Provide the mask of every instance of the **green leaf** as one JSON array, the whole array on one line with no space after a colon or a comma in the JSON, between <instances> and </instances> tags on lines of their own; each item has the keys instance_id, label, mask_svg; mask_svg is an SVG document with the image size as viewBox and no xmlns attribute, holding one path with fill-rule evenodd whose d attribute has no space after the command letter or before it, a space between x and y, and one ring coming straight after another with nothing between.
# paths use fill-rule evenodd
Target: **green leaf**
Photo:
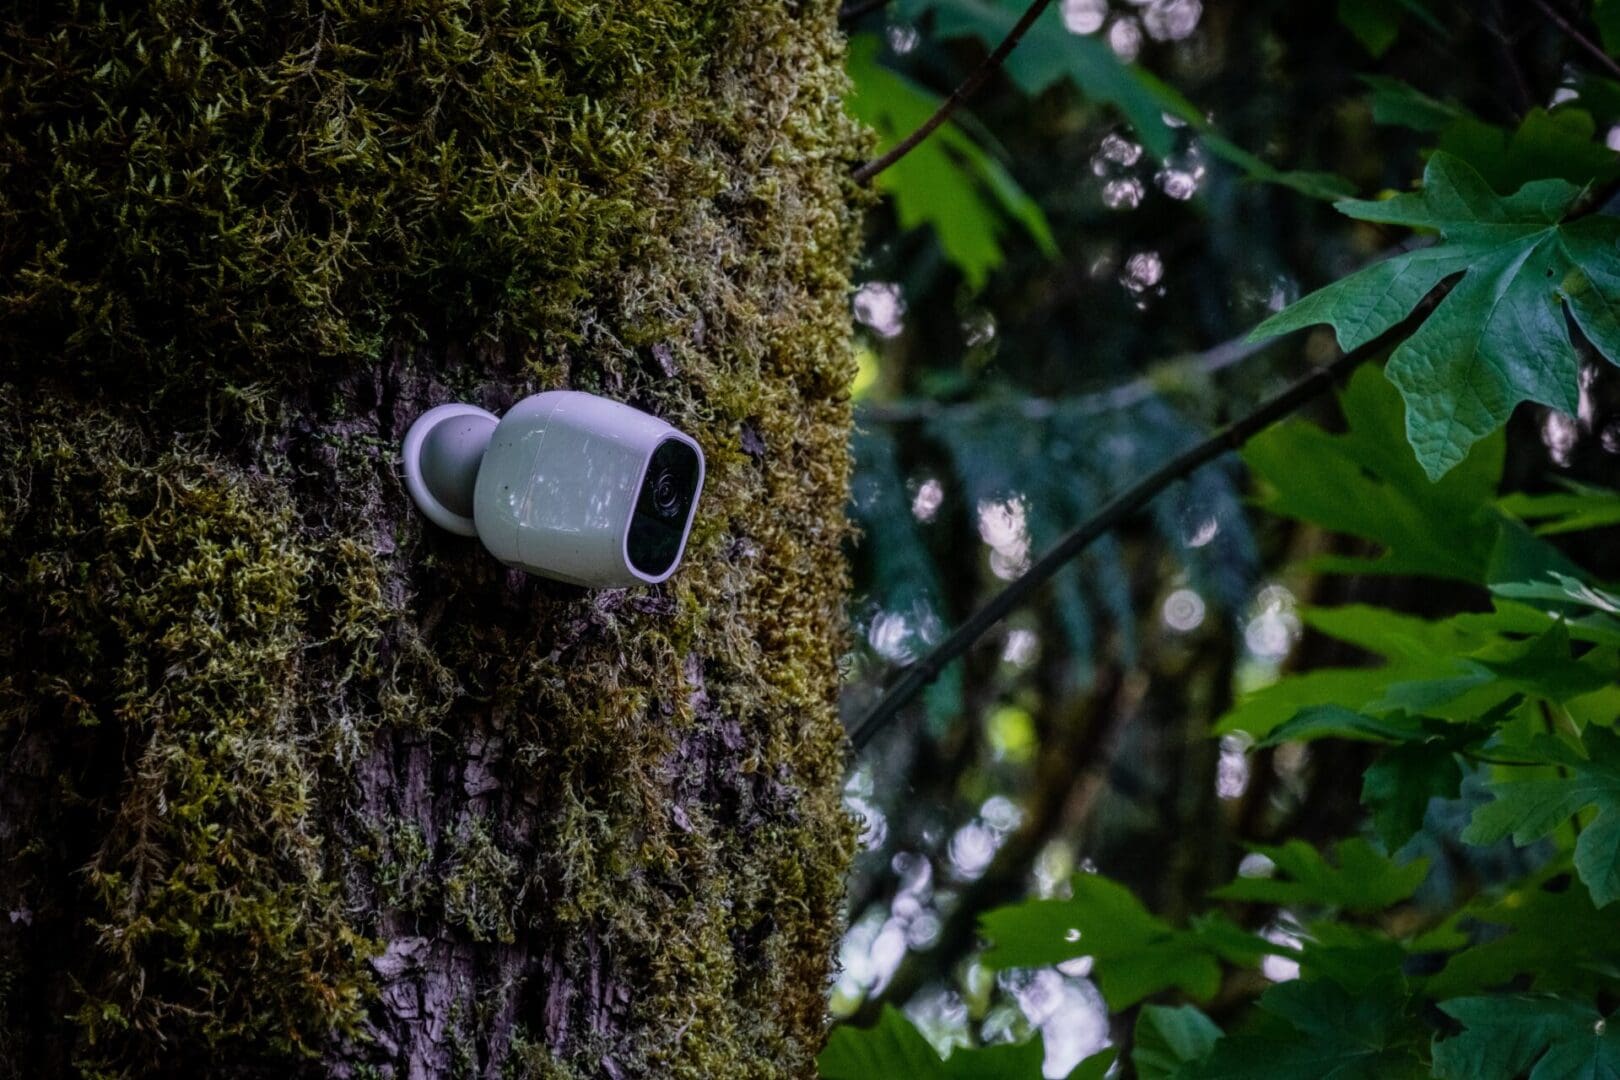
<instances>
[{"instance_id":1,"label":"green leaf","mask_svg":"<svg viewBox=\"0 0 1620 1080\"><path fill-rule=\"evenodd\" d=\"M1067 1080L1104 1080L1118 1055L1117 1048L1107 1048L1085 1058L1069 1073Z\"/></svg>"},{"instance_id":2,"label":"green leaf","mask_svg":"<svg viewBox=\"0 0 1620 1080\"><path fill-rule=\"evenodd\" d=\"M1304 611L1305 622L1327 634L1389 659L1383 667L1317 670L1289 677L1243 696L1217 724L1217 732L1243 731L1270 746L1286 741L1337 737L1363 741L1424 743L1436 749L1432 761L1441 766L1444 753L1462 749L1489 733L1496 722L1481 724L1477 718L1517 695L1529 694L1562 704L1569 710L1606 708L1616 667L1614 649L1620 646L1620 630L1602 613L1566 623L1541 611L1501 601L1494 612L1461 615L1433 622L1360 605ZM1605 646L1575 659L1570 657L1571 639Z\"/></svg>"},{"instance_id":3,"label":"green leaf","mask_svg":"<svg viewBox=\"0 0 1620 1080\"><path fill-rule=\"evenodd\" d=\"M1387 743L1440 743L1458 750L1480 733L1472 728L1407 714L1401 710L1444 702L1465 691L1493 681L1491 672L1463 655L1503 647L1503 632L1547 632L1553 620L1535 613L1504 628L1485 615L1430 621L1364 605L1348 605L1338 608L1306 609L1303 621L1323 633L1389 660L1383 668L1342 670L1325 669L1284 680L1254 695L1254 699L1300 700L1297 684L1314 682L1337 695L1322 703L1311 702L1265 734L1262 746L1283 741L1333 737ZM1377 680L1351 679L1352 674L1376 673ZM1256 701L1246 698L1239 710L1253 711ZM1508 654L1520 646L1509 642ZM1498 697L1511 692L1504 687Z\"/></svg>"},{"instance_id":4,"label":"green leaf","mask_svg":"<svg viewBox=\"0 0 1620 1080\"><path fill-rule=\"evenodd\" d=\"M1034 96L1065 80L1071 81L1087 99L1114 105L1131 125L1149 152L1162 159L1174 149L1175 135L1163 118L1165 109L1154 86L1143 79L1137 70L1121 62L1106 42L1096 37L1071 34L1063 25L1057 9L1043 13L1003 64L1010 77L1025 93ZM934 15L934 31L942 37L975 36L992 48L1003 40L1028 5L1021 0L903 0L895 8L900 17L916 22L931 11Z\"/></svg>"},{"instance_id":5,"label":"green leaf","mask_svg":"<svg viewBox=\"0 0 1620 1080\"><path fill-rule=\"evenodd\" d=\"M1398 38L1404 9L1394 0L1339 0L1337 11L1339 20L1374 58L1382 57Z\"/></svg>"},{"instance_id":6,"label":"green leaf","mask_svg":"<svg viewBox=\"0 0 1620 1080\"><path fill-rule=\"evenodd\" d=\"M1570 656L1571 635L1565 622L1553 621L1536 637L1521 641L1497 636L1468 655L1453 658L1447 663L1438 662L1435 671L1417 679L1391 681L1380 698L1362 707L1374 712L1402 709L1458 717L1472 717L1493 708L1517 692L1562 705L1609 686L1615 680L1615 659L1611 650L1592 650L1578 660Z\"/></svg>"},{"instance_id":7,"label":"green leaf","mask_svg":"<svg viewBox=\"0 0 1620 1080\"><path fill-rule=\"evenodd\" d=\"M1361 799L1371 812L1373 829L1388 851L1395 852L1421 828L1428 805L1433 798L1457 798L1463 773L1456 757L1457 750L1484 737L1493 725L1463 725L1414 717L1400 711L1382 718L1338 705L1322 705L1301 710L1294 718L1271 731L1258 745L1264 747L1287 741L1309 741L1326 738L1392 744L1364 773Z\"/></svg>"},{"instance_id":8,"label":"green leaf","mask_svg":"<svg viewBox=\"0 0 1620 1080\"><path fill-rule=\"evenodd\" d=\"M1480 656L1479 663L1500 681L1518 690L1552 701L1561 703L1613 684L1617 676L1613 655L1605 651L1590 652L1578 660L1570 656L1571 639L1567 626L1560 620L1539 636L1526 642L1510 645L1497 656Z\"/></svg>"},{"instance_id":9,"label":"green leaf","mask_svg":"<svg viewBox=\"0 0 1620 1080\"><path fill-rule=\"evenodd\" d=\"M1512 777L1489 784L1494 800L1477 808L1461 839L1474 844L1489 844L1509 835L1521 846L1541 839L1590 806L1598 808L1596 816L1581 832L1575 846L1574 868L1589 890L1594 904L1601 908L1620 897L1620 737L1604 727L1589 727L1583 737L1588 756L1583 758L1549 737L1535 743L1543 760L1561 767L1568 775Z\"/></svg>"},{"instance_id":10,"label":"green leaf","mask_svg":"<svg viewBox=\"0 0 1620 1080\"><path fill-rule=\"evenodd\" d=\"M1326 201L1339 200L1355 192L1355 187L1348 179L1333 173L1279 169L1234 143L1219 132L1203 114L1172 89L1166 86L1163 98L1167 111L1189 125L1201 138L1205 146L1216 156L1243 170L1251 180L1287 187L1305 196Z\"/></svg>"},{"instance_id":11,"label":"green leaf","mask_svg":"<svg viewBox=\"0 0 1620 1080\"><path fill-rule=\"evenodd\" d=\"M1281 846L1253 845L1248 849L1271 859L1279 876L1271 877L1240 877L1210 894L1219 899L1266 903L1281 906L1305 905L1341 909L1361 913L1380 911L1410 897L1427 875L1428 859L1419 859L1399 866L1360 838L1350 838L1336 845L1334 865L1306 841L1293 840Z\"/></svg>"},{"instance_id":12,"label":"green leaf","mask_svg":"<svg viewBox=\"0 0 1620 1080\"><path fill-rule=\"evenodd\" d=\"M1258 1005L1266 1014L1247 1030L1219 1040L1209 1057L1183 1074L1189 1080L1386 1080L1402 1080L1429 1075L1416 1054L1414 1026L1406 1014L1406 993L1395 983L1352 995L1332 982L1295 980L1272 985L1261 997Z\"/></svg>"},{"instance_id":13,"label":"green leaf","mask_svg":"<svg viewBox=\"0 0 1620 1080\"><path fill-rule=\"evenodd\" d=\"M894 1007L885 1004L875 1027L863 1029L842 1025L836 1026L818 1060L820 1075L826 1080L883 1080L915 1077L919 1080L930 1080L946 1076L940 1057L911 1023Z\"/></svg>"},{"instance_id":14,"label":"green leaf","mask_svg":"<svg viewBox=\"0 0 1620 1080\"><path fill-rule=\"evenodd\" d=\"M860 1029L844 1025L835 1027L817 1062L822 1080L1040 1080L1045 1051L1040 1037L1023 1043L955 1049L943 1060L915 1027L895 1008L886 1004L873 1028ZM1098 1067L1099 1054L1087 1059L1071 1075L1071 1080L1100 1080L1112 1058L1112 1051L1103 1052L1110 1057Z\"/></svg>"},{"instance_id":15,"label":"green leaf","mask_svg":"<svg viewBox=\"0 0 1620 1080\"><path fill-rule=\"evenodd\" d=\"M1407 953L1401 944L1376 931L1325 920L1319 920L1306 925L1298 960L1306 978L1324 978L1353 994L1381 992L1402 982L1401 970L1407 959Z\"/></svg>"},{"instance_id":16,"label":"green leaf","mask_svg":"<svg viewBox=\"0 0 1620 1080\"><path fill-rule=\"evenodd\" d=\"M1561 225L1580 194L1578 186L1559 180L1536 181L1506 198L1498 197L1472 167L1449 153L1436 153L1429 162L1422 192L1380 202L1346 201L1336 204L1346 215L1363 220L1438 230L1446 242L1393 257L1325 288L1265 321L1253 336L1265 337L1322 321L1333 325L1345 350L1371 340L1397 324L1441 281L1461 271L1464 275L1429 318L1393 352L1386 372L1406 399L1406 434L1428 476L1439 479L1464 460L1471 446L1500 429L1518 402L1533 401L1571 413L1577 410L1578 360L1564 324L1561 302L1566 304L1585 334L1612 362L1620 363L1620 272L1613 252L1620 243L1620 219L1595 215Z\"/></svg>"},{"instance_id":17,"label":"green leaf","mask_svg":"<svg viewBox=\"0 0 1620 1080\"><path fill-rule=\"evenodd\" d=\"M1496 594L1514 599L1550 601L1564 605L1589 608L1611 615L1620 614L1620 594L1597 588L1569 575L1556 573L1549 574L1546 582L1517 582L1493 584L1490 589Z\"/></svg>"},{"instance_id":18,"label":"green leaf","mask_svg":"<svg viewBox=\"0 0 1620 1080\"><path fill-rule=\"evenodd\" d=\"M1348 431L1333 435L1306 421L1293 421L1275 425L1251 440L1242 453L1246 463L1267 482L1261 505L1271 512L1374 542L1387 549L1380 558L1318 560L1317 568L1336 572L1413 574L1484 583L1495 546L1500 518L1491 506L1501 474L1504 441L1499 437L1486 440L1469 453L1464 464L1432 482L1404 441L1401 398L1376 368L1359 369L1340 398Z\"/></svg>"},{"instance_id":19,"label":"green leaf","mask_svg":"<svg viewBox=\"0 0 1620 1080\"><path fill-rule=\"evenodd\" d=\"M1489 583L1540 579L1554 573L1564 573L1581 577L1584 572L1553 545L1529 532L1520 522L1509 520L1499 528L1486 578Z\"/></svg>"},{"instance_id":20,"label":"green leaf","mask_svg":"<svg viewBox=\"0 0 1620 1080\"><path fill-rule=\"evenodd\" d=\"M1469 113L1458 106L1439 101L1400 80L1384 76L1363 75L1360 80L1372 90L1369 100L1375 122L1382 125L1399 126L1422 132L1440 132Z\"/></svg>"},{"instance_id":21,"label":"green leaf","mask_svg":"<svg viewBox=\"0 0 1620 1080\"><path fill-rule=\"evenodd\" d=\"M1493 613L1458 616L1453 621L1488 624L1501 633L1535 635L1544 632L1562 617L1572 640L1611 647L1620 647L1620 621L1601 613L1571 618L1539 605L1535 607L1498 597L1493 603Z\"/></svg>"},{"instance_id":22,"label":"green leaf","mask_svg":"<svg viewBox=\"0 0 1620 1080\"><path fill-rule=\"evenodd\" d=\"M1467 162L1496 190L1512 190L1539 179L1561 179L1579 185L1611 180L1620 168L1620 157L1597 137L1597 123L1587 110L1565 106L1552 110L1533 108L1512 132L1464 113L1439 135L1437 149Z\"/></svg>"},{"instance_id":23,"label":"green leaf","mask_svg":"<svg viewBox=\"0 0 1620 1080\"><path fill-rule=\"evenodd\" d=\"M1287 943L1270 939L1242 928L1218 909L1191 917L1189 921L1190 932L1213 954L1228 963L1236 966L1253 967L1269 956L1285 956L1295 960L1301 957L1300 951Z\"/></svg>"},{"instance_id":24,"label":"green leaf","mask_svg":"<svg viewBox=\"0 0 1620 1080\"><path fill-rule=\"evenodd\" d=\"M1171 1080L1178 1075L1183 1065L1206 1057L1222 1035L1221 1029L1196 1007L1187 1005L1176 1007L1145 1005L1137 1016L1131 1058L1139 1080Z\"/></svg>"},{"instance_id":25,"label":"green leaf","mask_svg":"<svg viewBox=\"0 0 1620 1080\"><path fill-rule=\"evenodd\" d=\"M1384 752L1364 773L1361 801L1370 810L1373 829L1388 851L1397 851L1421 829L1428 806L1434 798L1453 799L1459 796L1462 772L1454 751L1443 745L1413 745L1394 747Z\"/></svg>"},{"instance_id":26,"label":"green leaf","mask_svg":"<svg viewBox=\"0 0 1620 1080\"><path fill-rule=\"evenodd\" d=\"M1504 497L1497 503L1500 509L1523 520L1542 522L1534 529L1537 537L1609 527L1620 523L1620 492L1596 488L1565 482L1566 492L1536 494L1514 493Z\"/></svg>"},{"instance_id":27,"label":"green leaf","mask_svg":"<svg viewBox=\"0 0 1620 1080\"><path fill-rule=\"evenodd\" d=\"M1482 628L1459 623L1456 619L1431 620L1371 605L1348 604L1343 606L1307 608L1302 614L1303 621L1309 626L1337 640L1357 647L1387 660L1424 662L1473 650L1488 642L1495 634Z\"/></svg>"},{"instance_id":28,"label":"green leaf","mask_svg":"<svg viewBox=\"0 0 1620 1080\"><path fill-rule=\"evenodd\" d=\"M1486 668L1454 659L1448 666L1422 678L1389 682L1381 697L1363 706L1373 711L1402 710L1458 715L1494 706L1514 692L1510 686L1500 685Z\"/></svg>"},{"instance_id":29,"label":"green leaf","mask_svg":"<svg viewBox=\"0 0 1620 1080\"><path fill-rule=\"evenodd\" d=\"M932 227L946 258L960 269L971 288L980 288L1004 258L1000 237L1010 222L1019 225L1049 257L1058 253L1044 214L1001 164L954 123L948 123L875 179L877 187L894 198L896 215L902 228ZM864 33L851 39L847 62L855 92L846 103L852 115L879 132L881 149L886 149L921 125L940 105L937 97L878 62L879 39Z\"/></svg>"},{"instance_id":30,"label":"green leaf","mask_svg":"<svg viewBox=\"0 0 1620 1080\"><path fill-rule=\"evenodd\" d=\"M1391 665L1383 668L1326 668L1295 675L1245 695L1216 724L1216 733L1244 732L1258 739L1266 739L1275 730L1310 708L1341 705L1358 710L1377 700L1392 679L1420 677L1433 669L1422 665Z\"/></svg>"},{"instance_id":31,"label":"green leaf","mask_svg":"<svg viewBox=\"0 0 1620 1080\"><path fill-rule=\"evenodd\" d=\"M1512 131L1486 122L1458 105L1437 100L1396 79L1365 75L1362 80L1373 90L1369 99L1375 122L1439 135L1437 149L1467 162L1496 190L1512 190L1534 180L1557 178L1581 185L1610 180L1620 171L1620 157L1598 138L1598 123L1589 109L1563 105L1551 109L1533 108ZM1607 93L1605 87L1587 82L1587 94Z\"/></svg>"},{"instance_id":32,"label":"green leaf","mask_svg":"<svg viewBox=\"0 0 1620 1080\"><path fill-rule=\"evenodd\" d=\"M1612 56L1620 56L1620 0L1594 0L1592 7L1592 17L1598 28L1604 48Z\"/></svg>"},{"instance_id":33,"label":"green leaf","mask_svg":"<svg viewBox=\"0 0 1620 1080\"><path fill-rule=\"evenodd\" d=\"M1620 119L1620 81L1597 74L1586 68L1574 68L1565 70L1564 86L1575 95L1574 101L1585 111L1589 112L1600 126L1606 129Z\"/></svg>"},{"instance_id":34,"label":"green leaf","mask_svg":"<svg viewBox=\"0 0 1620 1080\"><path fill-rule=\"evenodd\" d=\"M1311 706L1300 710L1294 717L1270 731L1257 745L1262 748L1290 741L1306 742L1327 738L1386 743L1418 740L1426 737L1425 728L1420 721L1402 714L1395 714L1388 718L1373 717L1338 704Z\"/></svg>"},{"instance_id":35,"label":"green leaf","mask_svg":"<svg viewBox=\"0 0 1620 1080\"><path fill-rule=\"evenodd\" d=\"M1431 30L1443 37L1449 37L1449 31L1431 9L1430 0L1394 0L1409 15L1428 26Z\"/></svg>"},{"instance_id":36,"label":"green leaf","mask_svg":"<svg viewBox=\"0 0 1620 1080\"><path fill-rule=\"evenodd\" d=\"M1408 15L1415 16L1437 32L1445 33L1444 27L1421 0L1338 0L1338 18L1374 58L1380 58L1398 38L1404 17Z\"/></svg>"},{"instance_id":37,"label":"green leaf","mask_svg":"<svg viewBox=\"0 0 1620 1080\"><path fill-rule=\"evenodd\" d=\"M1483 924L1489 928L1477 942L1451 958L1443 970L1426 981L1425 991L1440 998L1476 993L1522 979L1536 990L1588 992L1610 984L1615 972L1620 970L1620 937L1614 933L1614 914L1597 911L1588 892L1561 873L1544 887L1520 887L1497 900L1466 908L1458 920L1470 925Z\"/></svg>"},{"instance_id":38,"label":"green leaf","mask_svg":"<svg viewBox=\"0 0 1620 1080\"><path fill-rule=\"evenodd\" d=\"M1034 900L992 910L980 919L980 932L989 945L981 960L992 969L1045 966L1090 955L1094 961L1094 977L1110 1009L1118 1011L1164 989L1177 988L1198 999L1207 1001L1220 987L1220 966L1208 947L1193 933L1176 930L1149 913L1125 887L1098 875L1082 873L1073 878L1071 899Z\"/></svg>"},{"instance_id":39,"label":"green leaf","mask_svg":"<svg viewBox=\"0 0 1620 1080\"><path fill-rule=\"evenodd\" d=\"M1439 1008L1465 1026L1462 1034L1434 1042L1434 1075L1445 1080L1511 1080L1528 1072L1531 1080L1549 1080L1578 1077L1620 1077L1620 1025L1611 1032L1607 1019L1590 1004L1537 995L1518 994L1464 998L1441 1002Z\"/></svg>"}]
</instances>

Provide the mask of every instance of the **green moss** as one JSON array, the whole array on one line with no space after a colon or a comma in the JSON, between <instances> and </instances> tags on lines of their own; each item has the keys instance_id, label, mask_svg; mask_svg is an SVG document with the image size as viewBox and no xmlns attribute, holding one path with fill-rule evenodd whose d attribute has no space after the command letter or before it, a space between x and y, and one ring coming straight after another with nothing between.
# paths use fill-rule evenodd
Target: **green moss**
<instances>
[{"instance_id":1,"label":"green moss","mask_svg":"<svg viewBox=\"0 0 1620 1080\"><path fill-rule=\"evenodd\" d=\"M384 857L377 861L374 876L382 904L387 908L410 913L426 912L439 895L439 884L432 865L432 851L416 822L394 821L386 831Z\"/></svg>"},{"instance_id":2,"label":"green moss","mask_svg":"<svg viewBox=\"0 0 1620 1080\"><path fill-rule=\"evenodd\" d=\"M449 922L462 930L474 941L511 943L516 937L513 928L521 877L521 864L496 845L485 821L477 820L467 825L455 839L443 883L444 911Z\"/></svg>"},{"instance_id":3,"label":"green moss","mask_svg":"<svg viewBox=\"0 0 1620 1080\"><path fill-rule=\"evenodd\" d=\"M502 1072L503 1080L581 1080L580 1074L557 1060L548 1047L531 1039L521 1031L513 1039L512 1052Z\"/></svg>"},{"instance_id":4,"label":"green moss","mask_svg":"<svg viewBox=\"0 0 1620 1080\"><path fill-rule=\"evenodd\" d=\"M473 971L447 1021L445 1066L554 1080L603 1072L678 1078L808 1076L818 1046L852 828L841 808L842 735L835 715L850 421L847 268L859 238L849 169L864 141L844 115L835 5L687 0L367 3L327 8L166 1L132 9L75 3L0 17L0 383L0 604L35 616L0 628L0 759L0 780L40 809L0 850L18 869L0 891L37 915L27 932L0 927L0 969L22 972L0 1010L0 1046L63 1047L87 1074L291 1070L320 1053L383 1076L399 1066L377 1034L393 1020L370 958L405 935L454 944ZM706 447L710 476L684 569L660 589L590 594L514 581L480 551L425 530L403 496L393 455L401 422L453 395L492 403L563 384L604 393L667 415ZM541 971L595 973L623 993L600 1005L575 992L553 1017ZM519 1036L497 1045L481 1038L508 993ZM478 754L481 780L455 767Z\"/></svg>"},{"instance_id":5,"label":"green moss","mask_svg":"<svg viewBox=\"0 0 1620 1080\"><path fill-rule=\"evenodd\" d=\"M6 731L55 724L80 729L64 737L82 753L62 758L53 798L65 804L42 811L59 829L40 829L22 872L73 883L78 935L89 950L74 973L79 988L73 1014L82 1033L81 1066L92 1075L119 1075L132 1043L184 1036L208 1046L251 1043L272 1054L312 1054L333 1031L353 1030L363 1012L370 982L362 962L371 947L346 919L314 809L315 764L301 747L313 735L297 697L298 657L307 637L302 604L315 576L313 553L297 537L291 506L273 487L185 451L154 454L127 424L101 411L60 418L0 387L0 467L21 480L0 518L7 557L21 556L0 578L5 611L40 613L42 620L7 620L0 651L6 662L0 689ZM88 814L97 823L93 843L70 827ZM123 775L109 791L109 768Z\"/></svg>"},{"instance_id":6,"label":"green moss","mask_svg":"<svg viewBox=\"0 0 1620 1080\"><path fill-rule=\"evenodd\" d=\"M34 343L49 342L51 366L140 381L177 372L237 376L381 357L389 343L435 331L468 340L522 337L555 348L576 342L594 282L636 259L653 229L653 206L636 195L663 180L671 155L657 112L695 80L707 60L712 5L653 0L611 17L595 2L461 4L431 0L354 6L341 15L242 0L230 5L162 2L140 10L74 2L0 24L8 60L0 77L0 116L9 117L0 162L0 219L21 223L32 243L0 244L0 333L7 366L38 368Z\"/></svg>"}]
</instances>

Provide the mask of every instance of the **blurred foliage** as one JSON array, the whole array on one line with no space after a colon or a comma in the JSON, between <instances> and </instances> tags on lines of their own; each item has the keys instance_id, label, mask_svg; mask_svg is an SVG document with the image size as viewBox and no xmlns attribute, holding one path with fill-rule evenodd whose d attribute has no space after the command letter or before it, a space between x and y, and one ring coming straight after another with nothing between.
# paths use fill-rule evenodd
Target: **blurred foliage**
<instances>
[{"instance_id":1,"label":"blurred foliage","mask_svg":"<svg viewBox=\"0 0 1620 1080\"><path fill-rule=\"evenodd\" d=\"M1398 39L1404 22L1409 17L1414 18L1430 28L1443 33L1444 27L1420 0L1338 0L1338 18L1373 57L1382 57Z\"/></svg>"},{"instance_id":2,"label":"blurred foliage","mask_svg":"<svg viewBox=\"0 0 1620 1080\"><path fill-rule=\"evenodd\" d=\"M1148 74L1122 61L1105 42L1094 37L1071 35L1054 13L1037 20L1003 66L1014 85L1032 97L1060 84L1071 85L1088 100L1113 106L1131 126L1134 134L1153 156L1163 159L1174 149L1175 136L1164 115L1165 93ZM1006 37L1027 5L1020 0L896 0L895 15L916 23L931 14L933 32L945 39L968 37L992 47Z\"/></svg>"},{"instance_id":3,"label":"blurred foliage","mask_svg":"<svg viewBox=\"0 0 1620 1080\"><path fill-rule=\"evenodd\" d=\"M1333 6L1230 0L1064 0L1047 13L918 171L880 176L893 208L874 214L856 316L867 329L873 375L861 389L854 498L858 646L849 655L846 714L863 713L888 681L1107 499L1301 370L1395 327L1443 284L1422 324L1315 416L1283 423L1162 495L1141 519L1105 538L961 661L855 767L847 801L866 823L833 1011L846 1018L821 1059L824 1076L1469 1077L1608 1075L1620 1057L1607 1027L1620 969L1620 734L1620 494L1614 490L1620 447L1620 239L1611 210L1620 88L1593 42L1620 52L1620 7L1548 0L1570 32L1535 5L1479 0L1345 0ZM1010 0L899 0L857 22L855 110L892 146L977 65L1024 7ZM952 247L964 227L991 241Z\"/></svg>"},{"instance_id":4,"label":"blurred foliage","mask_svg":"<svg viewBox=\"0 0 1620 1080\"><path fill-rule=\"evenodd\" d=\"M1015 1078L1035 1075L1041 1067L1044 1056L1039 1038L1025 1043L959 1050L944 1060L895 1009L885 1009L875 1029L858 1035L849 1029L837 1030L820 1060L822 1075L829 1080L864 1080L880 1076L902 1076L918 1080L983 1080L1000 1077ZM1116 1055L1110 1049L1087 1058L1067 1074L1067 1080L1101 1080Z\"/></svg>"},{"instance_id":5,"label":"blurred foliage","mask_svg":"<svg viewBox=\"0 0 1620 1080\"><path fill-rule=\"evenodd\" d=\"M878 188L893 195L897 215L903 227L931 225L944 252L974 287L982 285L989 271L1002 262L1003 254L998 236L1008 219L1019 224L1043 252L1057 254L1044 214L989 151L984 150L955 124L948 123L931 138L879 176ZM858 35L850 41L849 72L858 89L848 102L852 114L879 133L882 151L921 125L939 105L941 100L875 61L880 42L870 35Z\"/></svg>"}]
</instances>

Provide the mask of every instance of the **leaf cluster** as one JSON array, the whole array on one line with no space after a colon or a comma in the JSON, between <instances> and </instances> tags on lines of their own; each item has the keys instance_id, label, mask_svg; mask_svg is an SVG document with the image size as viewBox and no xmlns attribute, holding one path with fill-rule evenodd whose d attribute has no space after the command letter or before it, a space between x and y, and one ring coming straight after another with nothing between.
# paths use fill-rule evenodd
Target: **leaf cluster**
<instances>
[{"instance_id":1,"label":"leaf cluster","mask_svg":"<svg viewBox=\"0 0 1620 1080\"><path fill-rule=\"evenodd\" d=\"M1620 524L1615 492L1571 483L1553 492L1502 494L1509 418L1525 403L1575 417L1593 369L1620 364L1620 221L1606 207L1620 162L1599 132L1620 116L1620 85L1577 75L1568 98L1502 125L1388 77L1367 78L1373 120L1417 132L1433 142L1413 189L1334 204L1370 236L1403 238L1394 253L1279 310L1255 331L1256 340L1325 324L1349 352L1420 316L1382 370L1362 369L1341 395L1342 424L1280 423L1243 451L1265 511L1347 539L1306 564L1315 573L1425 579L1435 584L1435 607L1420 615L1374 602L1305 609L1304 625L1360 661L1261 678L1224 713L1215 732L1261 751L1352 741L1369 764L1352 777L1367 816L1364 832L1323 847L1297 839L1252 847L1236 878L1209 893L1207 909L1186 919L1164 918L1117 881L1084 872L1049 895L992 910L980 919L981 965L995 971L1085 963L1111 1013L1135 1011L1130 1067L1152 1078L1568 1077L1620 1075L1620 1051L1608 1027L1620 975L1615 926L1620 873L1620 585L1572 557L1566 537ZM1276 170L1232 144L1174 89L1049 19L1037 25L1005 71L1028 97L1068 88L1124 118L1148 154L1165 156L1184 134L1251 176L1322 196L1346 191L1331 179ZM839 1029L821 1064L826 1076L1037 1076L1041 1043L942 1050L891 1010L871 1033ZM1434 5L1416 0L1340 0L1339 17L1371 56L1383 56L1406 34L1447 35ZM1022 5L984 0L911 0L898 10L942 37L999 41ZM1007 448L983 449L960 423L934 432L987 494L1010 485ZM1454 894L1436 882L1448 862L1476 866L1490 858L1498 867ZM1605 47L1620 50L1620 4L1602 0L1589 11ZM1006 199L995 212L1002 222L1033 217ZM958 146L982 192L996 187ZM996 264L986 255L969 274L976 287ZM906 221L951 227L933 210Z\"/></svg>"},{"instance_id":2,"label":"leaf cluster","mask_svg":"<svg viewBox=\"0 0 1620 1080\"><path fill-rule=\"evenodd\" d=\"M1284 423L1259 438L1247 454L1273 512L1358 536L1381 551L1367 558L1319 560L1327 573L1385 573L1448 578L1477 590L1489 607L1430 620L1367 604L1318 609L1304 614L1313 629L1363 650L1375 663L1292 674L1239 699L1218 727L1263 747L1337 739L1364 743L1376 752L1361 785L1372 838L1348 837L1326 853L1301 840L1252 847L1242 873L1208 897L1214 906L1179 927L1152 913L1123 886L1097 874L1079 873L1060 897L1028 900L982 916L980 963L993 970L1087 962L1110 1012L1140 1007L1131 1059L1139 1075L1190 1080L1260 1076L1341 1078L1605 1075L1617 1055L1604 1010L1620 957L1611 926L1620 884L1620 589L1590 576L1508 510L1518 505L1572 528L1603 517L1604 496L1571 491L1553 504L1497 499L1502 463L1500 436L1482 441L1439 482L1431 482L1400 435L1401 396L1379 371L1366 368L1344 392L1345 431L1333 435L1308 422ZM1509 842L1538 852L1531 874L1447 910L1422 899L1430 874L1428 821L1436 804L1460 805L1467 824L1449 841L1489 849ZM1223 1029L1198 1010L1262 963L1295 963L1300 977L1273 984L1235 1024ZM957 1051L931 1076L1008 1076L1013 1047ZM846 1063L878 1035L841 1029L828 1055ZM899 1040L904 1020L890 1013L882 1038ZM1246 928L1263 912L1272 912L1271 930Z\"/></svg>"}]
</instances>

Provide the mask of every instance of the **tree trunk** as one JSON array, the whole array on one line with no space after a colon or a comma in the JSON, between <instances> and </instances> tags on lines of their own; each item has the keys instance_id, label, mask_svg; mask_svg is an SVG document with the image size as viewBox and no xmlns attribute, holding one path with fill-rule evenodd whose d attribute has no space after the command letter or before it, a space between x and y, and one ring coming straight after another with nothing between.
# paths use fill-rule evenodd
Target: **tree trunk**
<instances>
[{"instance_id":1,"label":"tree trunk","mask_svg":"<svg viewBox=\"0 0 1620 1080\"><path fill-rule=\"evenodd\" d=\"M841 111L841 41L827 0L421 0L378 4L152 1L142 5L0 3L0 996L0 1077L110 1076L579 1077L811 1076L852 831L840 805L842 738L833 707L841 635L850 376L845 276L858 239L849 169L863 141ZM524 394L561 386L601 393L670 419L704 446L710 474L684 566L665 586L592 592L505 570L477 544L430 527L405 498L396 451L406 425L433 404L464 399L499 412Z\"/></svg>"}]
</instances>

